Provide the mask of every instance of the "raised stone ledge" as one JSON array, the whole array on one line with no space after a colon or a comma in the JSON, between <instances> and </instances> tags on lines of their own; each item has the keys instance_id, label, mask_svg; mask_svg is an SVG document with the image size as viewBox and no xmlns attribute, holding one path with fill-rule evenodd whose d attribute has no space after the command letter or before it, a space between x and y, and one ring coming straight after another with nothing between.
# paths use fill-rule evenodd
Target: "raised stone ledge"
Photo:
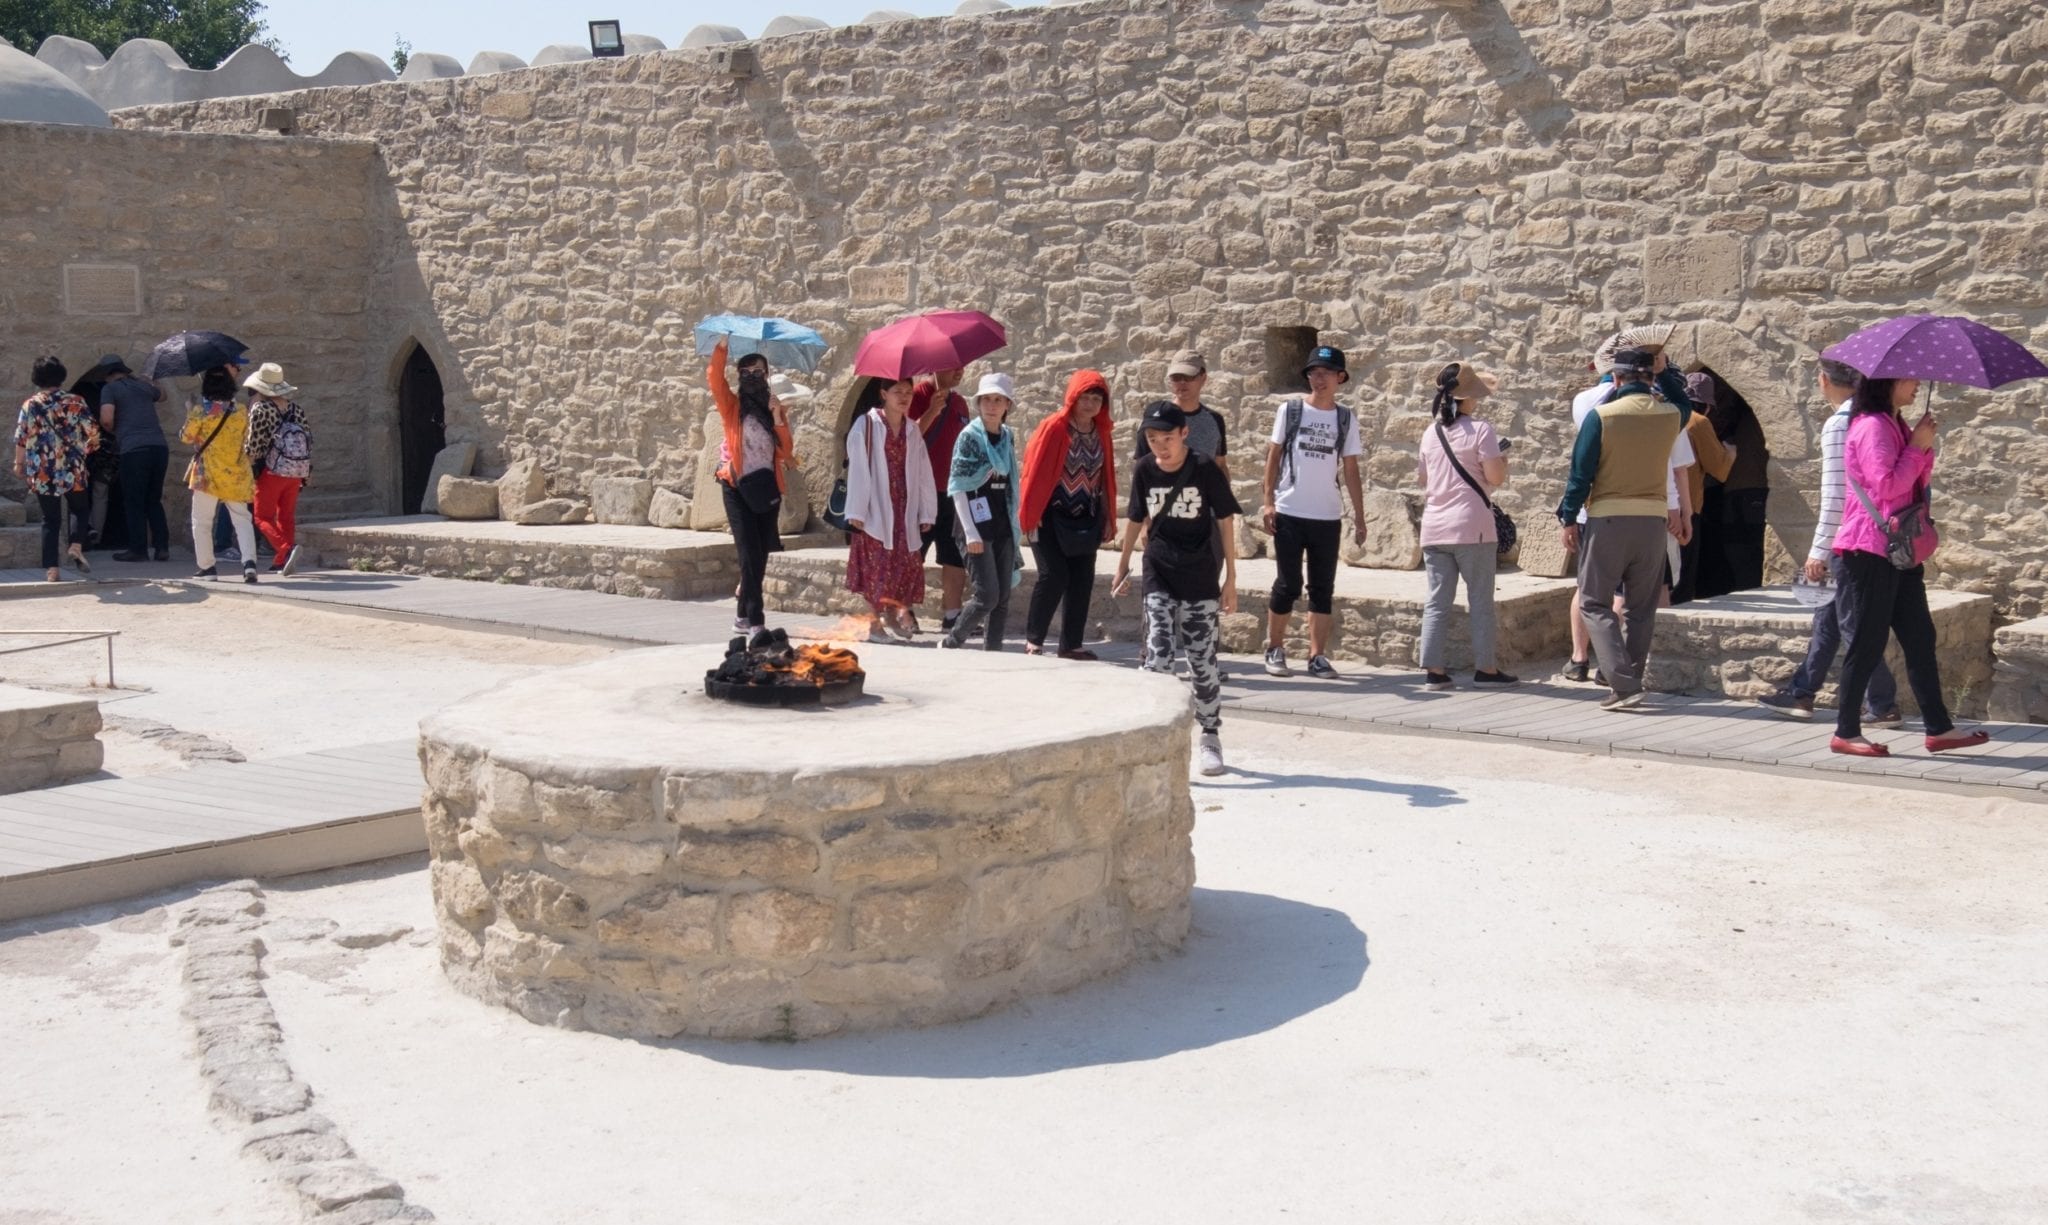
<instances>
[{"instance_id":1,"label":"raised stone ledge","mask_svg":"<svg viewBox=\"0 0 2048 1225\"><path fill-rule=\"evenodd\" d=\"M422 723L425 812L445 971L460 988L538 1021L637 1037L790 1038L969 1018L1028 995L1059 991L1178 946L1188 931L1193 871L1187 690L1173 680L1010 655L922 652L864 647L868 698L847 707L799 713L729 706L704 697L701 681L720 653L700 646L640 651L514 683L443 710Z\"/></svg>"},{"instance_id":2,"label":"raised stone ledge","mask_svg":"<svg viewBox=\"0 0 2048 1225\"><path fill-rule=\"evenodd\" d=\"M1989 716L1996 720L2048 722L2048 616L1999 628L1993 638L1993 677Z\"/></svg>"},{"instance_id":3,"label":"raised stone ledge","mask_svg":"<svg viewBox=\"0 0 2048 1225\"><path fill-rule=\"evenodd\" d=\"M0 794L57 785L100 770L104 759L104 747L97 738L103 722L96 699L48 693L10 685L0 685Z\"/></svg>"},{"instance_id":4,"label":"raised stone ledge","mask_svg":"<svg viewBox=\"0 0 2048 1225\"><path fill-rule=\"evenodd\" d=\"M1653 690L1754 698L1780 689L1803 660L1810 641L1812 610L1799 603L1788 587L1770 587L1660 610L1647 684ZM1992 598L1953 591L1928 590L1929 603L1937 631L1938 666L1952 715L1975 720L1987 716L1992 682ZM1903 661L1895 640L1888 645L1887 658L1899 680L1900 703L1910 713L1918 713L1903 671ZM1839 653L1829 681L1817 698L1817 705L1834 707L1842 660Z\"/></svg>"}]
</instances>

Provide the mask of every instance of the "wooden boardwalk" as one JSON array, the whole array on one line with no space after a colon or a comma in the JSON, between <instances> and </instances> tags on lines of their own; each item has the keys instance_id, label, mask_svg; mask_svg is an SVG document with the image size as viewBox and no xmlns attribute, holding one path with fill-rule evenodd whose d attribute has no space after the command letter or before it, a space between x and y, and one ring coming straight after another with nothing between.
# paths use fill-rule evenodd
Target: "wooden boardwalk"
<instances>
[{"instance_id":1,"label":"wooden boardwalk","mask_svg":"<svg viewBox=\"0 0 2048 1225\"><path fill-rule=\"evenodd\" d=\"M114 900L194 881L228 876L285 874L366 861L425 849L418 804L422 785L414 741L404 740L236 764L210 763L177 773L110 779L0 796L0 921Z\"/></svg>"}]
</instances>

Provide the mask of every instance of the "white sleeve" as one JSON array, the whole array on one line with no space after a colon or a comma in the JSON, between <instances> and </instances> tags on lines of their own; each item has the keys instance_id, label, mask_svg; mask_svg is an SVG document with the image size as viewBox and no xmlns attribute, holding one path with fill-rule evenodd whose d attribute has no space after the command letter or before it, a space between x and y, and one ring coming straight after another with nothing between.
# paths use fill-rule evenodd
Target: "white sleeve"
<instances>
[{"instance_id":1,"label":"white sleeve","mask_svg":"<svg viewBox=\"0 0 2048 1225\"><path fill-rule=\"evenodd\" d=\"M1269 440L1272 444L1279 445L1286 441L1285 436L1286 407L1284 403L1275 414Z\"/></svg>"},{"instance_id":2,"label":"white sleeve","mask_svg":"<svg viewBox=\"0 0 2048 1225\"><path fill-rule=\"evenodd\" d=\"M1697 461L1686 432L1682 428L1675 439L1667 471L1667 510L1679 510L1681 506L1677 483L1678 472Z\"/></svg>"},{"instance_id":3,"label":"white sleeve","mask_svg":"<svg viewBox=\"0 0 2048 1225\"><path fill-rule=\"evenodd\" d=\"M970 512L968 495L964 491L954 493L950 495L955 510L956 520L961 525L966 543L981 543L982 539Z\"/></svg>"}]
</instances>

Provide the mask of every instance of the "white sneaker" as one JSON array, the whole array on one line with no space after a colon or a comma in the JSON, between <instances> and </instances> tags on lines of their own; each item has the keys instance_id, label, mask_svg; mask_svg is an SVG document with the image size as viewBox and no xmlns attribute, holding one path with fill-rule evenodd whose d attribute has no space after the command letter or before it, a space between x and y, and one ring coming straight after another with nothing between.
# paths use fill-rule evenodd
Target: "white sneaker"
<instances>
[{"instance_id":1,"label":"white sneaker","mask_svg":"<svg viewBox=\"0 0 2048 1225\"><path fill-rule=\"evenodd\" d=\"M279 569L279 573L287 578L296 573L301 554L299 546L295 544L289 550L282 565Z\"/></svg>"},{"instance_id":2,"label":"white sneaker","mask_svg":"<svg viewBox=\"0 0 2048 1225\"><path fill-rule=\"evenodd\" d=\"M1198 772L1205 776L1214 776L1223 774L1226 769L1220 745L1220 736L1216 733L1202 733L1198 740Z\"/></svg>"},{"instance_id":3,"label":"white sneaker","mask_svg":"<svg viewBox=\"0 0 2048 1225\"><path fill-rule=\"evenodd\" d=\"M1291 671L1288 665L1284 648L1280 647L1271 647L1265 653L1265 669L1268 675L1279 677L1291 676Z\"/></svg>"}]
</instances>

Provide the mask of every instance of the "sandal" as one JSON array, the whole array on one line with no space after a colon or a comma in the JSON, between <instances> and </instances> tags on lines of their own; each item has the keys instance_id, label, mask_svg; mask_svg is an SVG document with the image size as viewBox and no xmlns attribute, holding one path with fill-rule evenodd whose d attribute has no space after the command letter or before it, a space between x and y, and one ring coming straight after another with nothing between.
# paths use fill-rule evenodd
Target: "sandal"
<instances>
[{"instance_id":1,"label":"sandal","mask_svg":"<svg viewBox=\"0 0 2048 1225\"><path fill-rule=\"evenodd\" d=\"M1028 656L1039 656L1044 654L1042 645L1026 642L1023 647L1023 653Z\"/></svg>"},{"instance_id":2,"label":"sandal","mask_svg":"<svg viewBox=\"0 0 2048 1225\"><path fill-rule=\"evenodd\" d=\"M1940 736L1930 735L1925 738L1925 747L1930 753L1935 753L1980 746L1988 742L1991 737L1989 733L1981 729L1972 732L1959 734L1953 730Z\"/></svg>"},{"instance_id":3,"label":"sandal","mask_svg":"<svg viewBox=\"0 0 2048 1225\"><path fill-rule=\"evenodd\" d=\"M81 573L90 573L91 567L82 550L74 544L69 554L69 559L76 570Z\"/></svg>"},{"instance_id":4,"label":"sandal","mask_svg":"<svg viewBox=\"0 0 2048 1225\"><path fill-rule=\"evenodd\" d=\"M1830 744L1831 751L1838 754L1867 757L1889 757L1889 751L1885 745L1865 740L1851 740L1836 736L1832 736Z\"/></svg>"}]
</instances>

